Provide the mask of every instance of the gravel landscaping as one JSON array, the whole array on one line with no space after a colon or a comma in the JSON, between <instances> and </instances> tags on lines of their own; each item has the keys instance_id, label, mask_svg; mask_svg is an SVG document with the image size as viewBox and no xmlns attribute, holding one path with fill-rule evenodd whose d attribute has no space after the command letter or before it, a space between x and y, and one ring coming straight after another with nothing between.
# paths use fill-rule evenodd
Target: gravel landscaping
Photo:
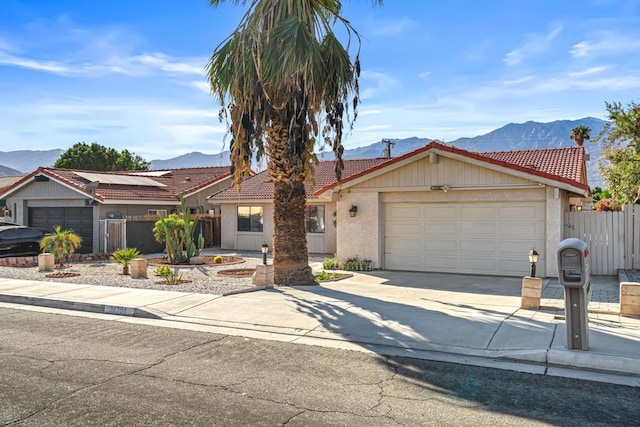
<instances>
[{"instance_id":1,"label":"gravel landscaping","mask_svg":"<svg viewBox=\"0 0 640 427\"><path fill-rule=\"evenodd\" d=\"M160 284L162 278L153 274L155 266L148 266L148 278L133 278L121 274L123 266L108 261L104 262L74 263L62 271L80 273L79 276L60 279L44 277L51 272L39 272L37 267L18 268L14 267L0 267L0 278L6 278L92 285L112 286L132 288L162 290L221 295L225 293L253 287L251 277L238 277L222 276L217 274L220 270L239 269L254 269L256 265L262 264L262 254L254 252L209 251L203 255L217 254L241 257L245 262L239 263L215 265L189 266L178 267L177 271L182 280L188 280L192 282L175 285ZM325 260L323 256L309 256L309 262L316 262ZM270 252L268 263L272 263ZM158 257L158 255L152 255L148 258Z\"/></svg>"}]
</instances>

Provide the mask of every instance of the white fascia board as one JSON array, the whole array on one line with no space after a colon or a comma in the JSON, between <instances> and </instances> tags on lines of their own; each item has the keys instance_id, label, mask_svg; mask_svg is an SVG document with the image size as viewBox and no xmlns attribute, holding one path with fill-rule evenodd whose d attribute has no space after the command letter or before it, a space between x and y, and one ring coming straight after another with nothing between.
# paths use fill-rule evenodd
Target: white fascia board
<instances>
[{"instance_id":1,"label":"white fascia board","mask_svg":"<svg viewBox=\"0 0 640 427\"><path fill-rule=\"evenodd\" d=\"M94 200L100 203L103 203L103 201L98 199L93 195L84 191L83 191L72 185L70 185L65 182L60 180L55 177L45 173L42 173L37 175L43 175L60 185L67 188L72 190L87 198L94 198ZM7 192L0 195L0 198L5 198L18 191L22 188L35 181L36 174L34 176L20 184L20 185L14 188Z\"/></svg>"},{"instance_id":2,"label":"white fascia board","mask_svg":"<svg viewBox=\"0 0 640 427\"><path fill-rule=\"evenodd\" d=\"M240 204L247 205L245 204L260 205L264 205L273 204L273 199L269 198L270 199L235 199L215 200L207 199L209 204L215 205L228 204Z\"/></svg>"},{"instance_id":3,"label":"white fascia board","mask_svg":"<svg viewBox=\"0 0 640 427\"><path fill-rule=\"evenodd\" d=\"M152 205L150 204L157 205L173 205L180 206L180 201L169 201L147 200L142 199L140 200L107 200L102 202L103 204L108 205Z\"/></svg>"}]
</instances>

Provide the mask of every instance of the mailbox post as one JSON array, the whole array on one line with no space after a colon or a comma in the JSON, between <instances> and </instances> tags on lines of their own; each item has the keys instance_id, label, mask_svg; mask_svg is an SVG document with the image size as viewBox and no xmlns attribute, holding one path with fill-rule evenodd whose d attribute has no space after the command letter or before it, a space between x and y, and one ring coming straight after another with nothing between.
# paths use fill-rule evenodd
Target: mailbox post
<instances>
[{"instance_id":1,"label":"mailbox post","mask_svg":"<svg viewBox=\"0 0 640 427\"><path fill-rule=\"evenodd\" d=\"M572 349L588 350L589 346L588 315L588 294L590 285L589 252L587 245L584 241L576 238L570 238L562 241L558 248L558 257L559 279L564 288L565 300L565 309L567 340L567 348Z\"/></svg>"}]
</instances>

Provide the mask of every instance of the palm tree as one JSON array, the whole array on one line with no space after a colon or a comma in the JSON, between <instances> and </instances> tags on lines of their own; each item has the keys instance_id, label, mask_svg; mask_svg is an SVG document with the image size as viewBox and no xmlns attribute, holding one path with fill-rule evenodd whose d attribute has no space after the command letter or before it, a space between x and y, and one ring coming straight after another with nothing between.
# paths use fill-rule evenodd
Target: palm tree
<instances>
[{"instance_id":1,"label":"palm tree","mask_svg":"<svg viewBox=\"0 0 640 427\"><path fill-rule=\"evenodd\" d=\"M360 64L357 52L352 64L348 48L355 36L359 52L360 38L354 28L341 15L341 2L337 0L231 0L235 3L249 4L248 10L236 30L216 48L207 66L208 76L213 93L221 102L221 115L230 119L232 172L237 186L249 175L253 153L259 161L266 153L268 175L274 186L274 238L273 242L274 282L279 285L295 285L316 284L309 265L304 224L304 210L306 202L305 182L314 183L314 167L318 160L313 151L317 142L331 147L336 157L335 168L337 179L341 178L342 162L342 136L345 122L352 125L357 115ZM345 47L333 32L333 25L337 22L344 27L348 42ZM225 0L210 0L211 6L217 6ZM318 122L323 119L322 132ZM381 5L382 0L373 2Z\"/></svg>"},{"instance_id":2,"label":"palm tree","mask_svg":"<svg viewBox=\"0 0 640 427\"><path fill-rule=\"evenodd\" d=\"M141 253L135 248L126 248L115 251L111 256L111 260L123 266L122 273L124 275L129 275L129 266L132 260L140 257Z\"/></svg>"},{"instance_id":3,"label":"palm tree","mask_svg":"<svg viewBox=\"0 0 640 427\"><path fill-rule=\"evenodd\" d=\"M583 146L584 140L590 140L590 134L591 130L588 126L580 125L572 129L570 137L573 141L575 141L578 146Z\"/></svg>"},{"instance_id":4,"label":"palm tree","mask_svg":"<svg viewBox=\"0 0 640 427\"><path fill-rule=\"evenodd\" d=\"M80 247L82 240L80 236L76 234L71 230L68 229L62 230L60 225L56 225L53 232L45 234L40 243L40 247L43 251L51 253L56 253L58 258L59 268L63 268L64 256L72 254Z\"/></svg>"}]
</instances>

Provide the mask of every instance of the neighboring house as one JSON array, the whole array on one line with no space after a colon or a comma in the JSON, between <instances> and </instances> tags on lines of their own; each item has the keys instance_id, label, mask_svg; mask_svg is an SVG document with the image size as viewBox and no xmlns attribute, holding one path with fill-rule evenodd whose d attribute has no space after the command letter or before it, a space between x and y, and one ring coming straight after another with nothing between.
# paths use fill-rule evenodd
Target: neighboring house
<instances>
[{"instance_id":1,"label":"neighboring house","mask_svg":"<svg viewBox=\"0 0 640 427\"><path fill-rule=\"evenodd\" d=\"M308 204L305 216L309 253L336 253L341 262L353 257L372 260L376 268L388 269L514 276L523 276L529 273L528 251L534 247L540 254L538 269L540 275L557 276L556 249L563 236L563 213L589 195L586 175L585 152L583 147L479 153L463 150L434 141L424 147L399 157L387 159L346 160L342 182L336 182L332 162L320 162L316 168L316 189L308 188ZM258 250L263 241L271 245L273 230L272 185L264 172L245 181L239 191L232 187L209 197L209 202L222 207L222 248Z\"/></svg>"},{"instance_id":2,"label":"neighboring house","mask_svg":"<svg viewBox=\"0 0 640 427\"><path fill-rule=\"evenodd\" d=\"M24 175L16 175L14 176L0 176L0 195L4 193L6 189L24 177ZM6 200L0 197L0 220L5 221L5 215L10 218L12 215L6 215L11 213L10 209L6 206Z\"/></svg>"},{"instance_id":3,"label":"neighboring house","mask_svg":"<svg viewBox=\"0 0 640 427\"><path fill-rule=\"evenodd\" d=\"M0 199L5 199L13 222L38 228L48 232L56 225L71 229L83 238L81 252L99 252L100 241L108 231L100 232L99 220L124 218L130 216L167 214L180 211L179 195L183 194L187 205L193 213L203 213L216 208L207 203L206 196L229 186L232 178L228 167L189 168L165 170L118 172L101 172L42 167L4 189L0 195Z\"/></svg>"}]
</instances>

